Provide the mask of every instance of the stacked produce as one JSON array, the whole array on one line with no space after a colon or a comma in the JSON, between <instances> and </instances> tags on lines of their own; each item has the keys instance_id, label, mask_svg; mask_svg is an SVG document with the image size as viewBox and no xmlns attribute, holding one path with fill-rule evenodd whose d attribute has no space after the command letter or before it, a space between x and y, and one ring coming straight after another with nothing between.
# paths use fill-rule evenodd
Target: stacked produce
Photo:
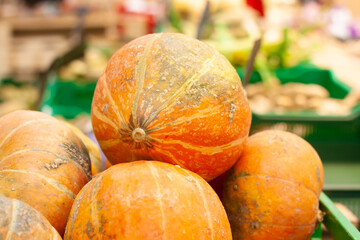
<instances>
[{"instance_id":1,"label":"stacked produce","mask_svg":"<svg viewBox=\"0 0 360 240\"><path fill-rule=\"evenodd\" d=\"M360 91L352 91L343 99L339 99L331 98L327 89L317 84L307 84L291 82L281 85L277 82L270 87L268 83L261 83L251 84L246 87L247 96L252 110L254 113L261 114L271 113L272 112L280 114L286 112L313 111L320 115L338 115L338 116L350 114L352 110L360 101Z\"/></svg>"},{"instance_id":2,"label":"stacked produce","mask_svg":"<svg viewBox=\"0 0 360 240\"><path fill-rule=\"evenodd\" d=\"M313 148L303 139L287 132L267 131L248 137L251 123L251 112L240 78L228 60L211 47L199 41L180 34L152 34L136 39L118 50L108 62L106 69L99 79L92 102L92 121L94 132L102 150L113 166L97 174L91 179L90 168L95 166L99 156L87 139L72 128L73 132L63 123L41 113L22 111L9 114L0 119L0 195L24 201L44 215L65 239L287 239L309 239L318 222L319 197L323 181L323 170L321 161ZM218 184L222 197L221 201L207 181L220 179ZM3 230L0 224L0 235L3 231L13 234L13 228ZM91 159L85 148L85 144L89 148Z\"/></svg>"},{"instance_id":3,"label":"stacked produce","mask_svg":"<svg viewBox=\"0 0 360 240\"><path fill-rule=\"evenodd\" d=\"M91 176L89 155L87 150L79 138L68 128L57 120L43 113L37 112L19 110L6 115L0 119L0 195L20 200L28 204L45 216L48 220L60 234L64 233L69 212L76 195L89 180Z\"/></svg>"}]
</instances>

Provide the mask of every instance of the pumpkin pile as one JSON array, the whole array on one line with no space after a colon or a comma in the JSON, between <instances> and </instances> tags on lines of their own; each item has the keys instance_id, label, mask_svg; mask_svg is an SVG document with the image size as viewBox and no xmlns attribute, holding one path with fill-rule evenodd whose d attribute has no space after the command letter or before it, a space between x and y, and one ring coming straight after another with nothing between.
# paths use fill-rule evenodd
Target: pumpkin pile
<instances>
[{"instance_id":1,"label":"pumpkin pile","mask_svg":"<svg viewBox=\"0 0 360 240\"><path fill-rule=\"evenodd\" d=\"M240 79L235 70L223 56L206 44L180 34L150 34L132 41L117 51L110 60L96 87L92 104L92 121L94 133L104 154L113 166L109 168L99 165L99 154L94 145L78 130L42 113L23 111L11 113L0 119L0 206L10 206L0 209L0 237L18 239L29 236L33 231L39 235L33 239L59 239L50 224L67 240L106 239L309 239L316 226L320 194L323 182L323 170L321 161L315 151L306 141L291 133L276 131L266 131L248 137L251 123L251 111ZM35 223L29 227L29 222Z\"/></svg>"}]
</instances>

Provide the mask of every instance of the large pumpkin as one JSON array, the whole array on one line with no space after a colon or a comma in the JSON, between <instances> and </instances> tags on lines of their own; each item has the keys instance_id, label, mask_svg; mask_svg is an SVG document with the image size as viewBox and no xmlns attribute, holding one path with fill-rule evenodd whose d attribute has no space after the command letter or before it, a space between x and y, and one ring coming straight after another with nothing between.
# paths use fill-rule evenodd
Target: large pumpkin
<instances>
[{"instance_id":1,"label":"large pumpkin","mask_svg":"<svg viewBox=\"0 0 360 240\"><path fill-rule=\"evenodd\" d=\"M23 201L42 213L59 232L61 235L64 232L68 215L76 195L91 177L91 173L89 156L85 147L78 137L68 128L62 123L52 117L40 112L28 111L15 111L0 118L0 194Z\"/></svg>"},{"instance_id":2,"label":"large pumpkin","mask_svg":"<svg viewBox=\"0 0 360 240\"><path fill-rule=\"evenodd\" d=\"M20 201L15 199L11 199L0 195L0 239L5 240L9 239L14 240L25 240L23 239L32 240L30 239L39 240L61 240L59 233L54 229L47 219L34 209L28 205Z\"/></svg>"},{"instance_id":3,"label":"large pumpkin","mask_svg":"<svg viewBox=\"0 0 360 240\"><path fill-rule=\"evenodd\" d=\"M81 190L75 201L70 214L64 238L66 240L105 239L120 239L125 240L140 239L144 240L171 239L187 240L210 239L231 239L231 229L225 211L218 197L205 180L193 173L180 167L155 161L138 161L130 163L117 164L97 175Z\"/></svg>"},{"instance_id":4,"label":"large pumpkin","mask_svg":"<svg viewBox=\"0 0 360 240\"><path fill-rule=\"evenodd\" d=\"M115 53L108 63L105 71L98 81L94 95L92 106L92 120L94 132L104 153L112 164L143 159L152 159L182 166L196 173L209 180L219 175L231 167L241 155L243 141L248 137L251 119L251 112L239 76L227 59L211 47L199 41L180 34L163 33L147 35L130 42Z\"/></svg>"},{"instance_id":5,"label":"large pumpkin","mask_svg":"<svg viewBox=\"0 0 360 240\"><path fill-rule=\"evenodd\" d=\"M269 240L276 239L291 239L296 240L309 239L315 228L319 206L319 198L323 183L323 167L319 156L309 143L296 135L288 132L267 130L250 136L246 142L243 154L231 171L226 180L223 202L230 221L234 239L258 240L265 239Z\"/></svg>"}]
</instances>

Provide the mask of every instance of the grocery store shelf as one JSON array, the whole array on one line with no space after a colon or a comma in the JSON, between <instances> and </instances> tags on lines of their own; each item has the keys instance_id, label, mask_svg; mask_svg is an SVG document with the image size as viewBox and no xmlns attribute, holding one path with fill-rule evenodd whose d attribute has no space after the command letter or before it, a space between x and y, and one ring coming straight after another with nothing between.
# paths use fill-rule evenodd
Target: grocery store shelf
<instances>
[{"instance_id":1,"label":"grocery store shelf","mask_svg":"<svg viewBox=\"0 0 360 240\"><path fill-rule=\"evenodd\" d=\"M38 16L36 17L26 17L18 18L20 17L8 18L4 19L12 28L15 31L29 31L64 30L73 29L78 21L78 16L70 14L68 15L64 15L49 17ZM105 11L99 12L92 12L87 15L85 19L85 28L106 28L112 23L112 19L111 14Z\"/></svg>"}]
</instances>

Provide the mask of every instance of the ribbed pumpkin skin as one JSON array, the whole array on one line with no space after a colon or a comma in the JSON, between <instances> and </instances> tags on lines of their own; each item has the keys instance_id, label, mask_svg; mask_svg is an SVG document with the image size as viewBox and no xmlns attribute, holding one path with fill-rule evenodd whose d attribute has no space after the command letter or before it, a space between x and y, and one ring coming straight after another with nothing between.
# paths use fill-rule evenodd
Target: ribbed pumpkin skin
<instances>
[{"instance_id":1,"label":"ribbed pumpkin skin","mask_svg":"<svg viewBox=\"0 0 360 240\"><path fill-rule=\"evenodd\" d=\"M78 128L72 124L69 123L65 121L64 122L81 140L84 144L88 151L91 162L91 168L92 176L93 176L105 170L111 166L111 164L106 158L104 166L101 157L100 151L97 145L88 137Z\"/></svg>"},{"instance_id":2,"label":"ribbed pumpkin skin","mask_svg":"<svg viewBox=\"0 0 360 240\"><path fill-rule=\"evenodd\" d=\"M225 211L217 195L201 177L189 171L170 164L154 161L138 161L130 163L117 164L97 175L81 190L75 201L71 211L64 238L66 240L105 239L118 239L127 240L140 239L144 240L171 239L177 240L220 239L232 239L230 227Z\"/></svg>"},{"instance_id":3,"label":"ribbed pumpkin skin","mask_svg":"<svg viewBox=\"0 0 360 240\"><path fill-rule=\"evenodd\" d=\"M88 153L85 147L78 137L68 128L65 125L54 118L43 113L32 111L15 111L0 118L0 193L8 197L20 200L28 204L44 215L55 228L62 235L65 229L67 218L76 195L89 180L91 176L90 162Z\"/></svg>"},{"instance_id":4,"label":"ribbed pumpkin skin","mask_svg":"<svg viewBox=\"0 0 360 240\"><path fill-rule=\"evenodd\" d=\"M317 218L319 198L323 183L323 167L319 156L309 143L296 135L288 132L268 130L250 136L246 141L243 155L230 171L226 181L223 202L230 221L234 239L258 240L289 239L298 240L309 239L315 228Z\"/></svg>"},{"instance_id":5,"label":"ribbed pumpkin skin","mask_svg":"<svg viewBox=\"0 0 360 240\"><path fill-rule=\"evenodd\" d=\"M110 60L105 71L98 81L92 104L92 122L95 135L102 149L109 160L113 164L143 159L151 159L178 165L188 169L198 174L208 181L224 172L234 164L241 154L243 141L248 137L251 119L251 112L239 76L226 58L211 47L199 41L180 34L163 33L147 35L129 43L117 51Z\"/></svg>"},{"instance_id":6,"label":"ribbed pumpkin skin","mask_svg":"<svg viewBox=\"0 0 360 240\"><path fill-rule=\"evenodd\" d=\"M0 194L0 239L23 240L61 240L59 233L54 229L47 219L34 209L28 205L18 200L5 197Z\"/></svg>"}]
</instances>

